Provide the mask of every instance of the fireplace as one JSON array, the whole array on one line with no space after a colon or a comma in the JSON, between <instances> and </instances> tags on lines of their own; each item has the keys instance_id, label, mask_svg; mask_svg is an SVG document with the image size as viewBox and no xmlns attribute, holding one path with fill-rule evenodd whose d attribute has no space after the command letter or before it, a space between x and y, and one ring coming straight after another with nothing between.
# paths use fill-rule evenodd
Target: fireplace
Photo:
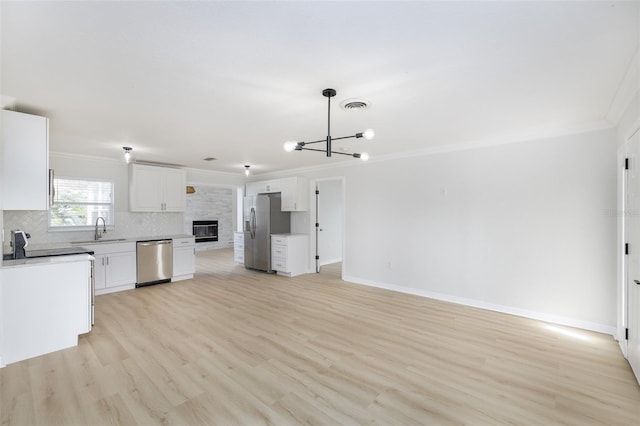
<instances>
[{"instance_id":1,"label":"fireplace","mask_svg":"<svg viewBox=\"0 0 640 426\"><path fill-rule=\"evenodd\" d=\"M195 242L198 243L205 242L218 241L218 220L194 220L192 223L193 234L195 237Z\"/></svg>"}]
</instances>

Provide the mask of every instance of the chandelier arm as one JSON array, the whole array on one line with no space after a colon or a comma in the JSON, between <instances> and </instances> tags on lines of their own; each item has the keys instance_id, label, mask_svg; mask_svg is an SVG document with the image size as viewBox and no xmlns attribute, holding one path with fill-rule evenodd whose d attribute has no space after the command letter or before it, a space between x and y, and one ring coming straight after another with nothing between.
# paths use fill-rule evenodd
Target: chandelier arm
<instances>
[{"instance_id":1,"label":"chandelier arm","mask_svg":"<svg viewBox=\"0 0 640 426\"><path fill-rule=\"evenodd\" d=\"M321 152L326 152L326 150L324 149L319 149L309 148L301 147L300 150L307 150Z\"/></svg>"},{"instance_id":2,"label":"chandelier arm","mask_svg":"<svg viewBox=\"0 0 640 426\"><path fill-rule=\"evenodd\" d=\"M357 135L354 135L350 136L336 137L332 138L333 141L338 140L353 138L357 138Z\"/></svg>"},{"instance_id":3,"label":"chandelier arm","mask_svg":"<svg viewBox=\"0 0 640 426\"><path fill-rule=\"evenodd\" d=\"M339 154L343 155L352 156L353 158L354 154L352 153L350 153L338 151L334 151L331 153L335 154ZM359 153L358 155L360 155ZM358 156L357 158L359 158Z\"/></svg>"},{"instance_id":4,"label":"chandelier arm","mask_svg":"<svg viewBox=\"0 0 640 426\"><path fill-rule=\"evenodd\" d=\"M301 144L303 146L305 145L319 143L326 142L326 139L322 139L322 140L313 141L309 142L300 142L297 144Z\"/></svg>"}]
</instances>

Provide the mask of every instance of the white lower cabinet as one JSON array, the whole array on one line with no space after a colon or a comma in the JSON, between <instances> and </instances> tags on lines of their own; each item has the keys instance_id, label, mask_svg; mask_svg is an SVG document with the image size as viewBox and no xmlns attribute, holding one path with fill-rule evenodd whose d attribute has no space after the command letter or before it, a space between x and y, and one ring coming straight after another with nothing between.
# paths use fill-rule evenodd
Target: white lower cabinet
<instances>
[{"instance_id":1,"label":"white lower cabinet","mask_svg":"<svg viewBox=\"0 0 640 426\"><path fill-rule=\"evenodd\" d=\"M135 288L136 276L136 242L126 242L109 244L105 243L91 244L87 244L86 247L94 251L95 263L95 286L97 295L104 294L116 291Z\"/></svg>"},{"instance_id":2,"label":"white lower cabinet","mask_svg":"<svg viewBox=\"0 0 640 426\"><path fill-rule=\"evenodd\" d=\"M280 275L285 275L291 277L305 273L307 273L308 259L308 236L305 234L271 234L271 257L272 269L276 271Z\"/></svg>"},{"instance_id":3,"label":"white lower cabinet","mask_svg":"<svg viewBox=\"0 0 640 426\"><path fill-rule=\"evenodd\" d=\"M234 261L240 263L244 264L244 232L235 232L234 235Z\"/></svg>"},{"instance_id":4,"label":"white lower cabinet","mask_svg":"<svg viewBox=\"0 0 640 426\"><path fill-rule=\"evenodd\" d=\"M21 265L0 268L0 338L0 366L31 358L78 345L78 335L91 331L91 270L90 257L86 255L61 256L57 259L44 258L31 260Z\"/></svg>"},{"instance_id":5,"label":"white lower cabinet","mask_svg":"<svg viewBox=\"0 0 640 426\"><path fill-rule=\"evenodd\" d=\"M195 237L188 237L184 238L173 238L173 272L172 281L178 281L193 278L195 273Z\"/></svg>"}]
</instances>

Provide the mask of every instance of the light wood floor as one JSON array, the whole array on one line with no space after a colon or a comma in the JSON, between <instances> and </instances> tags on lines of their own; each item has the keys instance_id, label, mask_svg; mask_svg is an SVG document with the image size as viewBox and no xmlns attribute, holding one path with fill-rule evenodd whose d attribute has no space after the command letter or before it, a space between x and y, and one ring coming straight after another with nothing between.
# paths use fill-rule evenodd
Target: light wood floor
<instances>
[{"instance_id":1,"label":"light wood floor","mask_svg":"<svg viewBox=\"0 0 640 426\"><path fill-rule=\"evenodd\" d=\"M1 411L0 420L3 425L200 424L239 425L270 424L407 424L638 425L640 421L640 388L612 337L563 327L551 328L540 322L339 281L339 268L325 267L322 274L310 274L291 279L248 271L233 262L230 249L197 253L197 279L100 296L96 300L96 325L91 333L81 338L77 347L0 368Z\"/></svg>"}]
</instances>

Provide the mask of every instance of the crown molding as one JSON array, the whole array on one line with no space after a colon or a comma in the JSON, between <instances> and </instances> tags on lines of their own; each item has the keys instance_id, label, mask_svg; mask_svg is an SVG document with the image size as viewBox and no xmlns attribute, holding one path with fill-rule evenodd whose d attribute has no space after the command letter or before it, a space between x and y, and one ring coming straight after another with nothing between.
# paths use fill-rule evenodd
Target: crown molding
<instances>
[{"instance_id":1,"label":"crown molding","mask_svg":"<svg viewBox=\"0 0 640 426\"><path fill-rule=\"evenodd\" d=\"M123 165L127 165L124 161L111 158L100 157L80 154L55 151L50 151L49 154L50 157L60 158L74 160L79 160L96 161Z\"/></svg>"}]
</instances>

